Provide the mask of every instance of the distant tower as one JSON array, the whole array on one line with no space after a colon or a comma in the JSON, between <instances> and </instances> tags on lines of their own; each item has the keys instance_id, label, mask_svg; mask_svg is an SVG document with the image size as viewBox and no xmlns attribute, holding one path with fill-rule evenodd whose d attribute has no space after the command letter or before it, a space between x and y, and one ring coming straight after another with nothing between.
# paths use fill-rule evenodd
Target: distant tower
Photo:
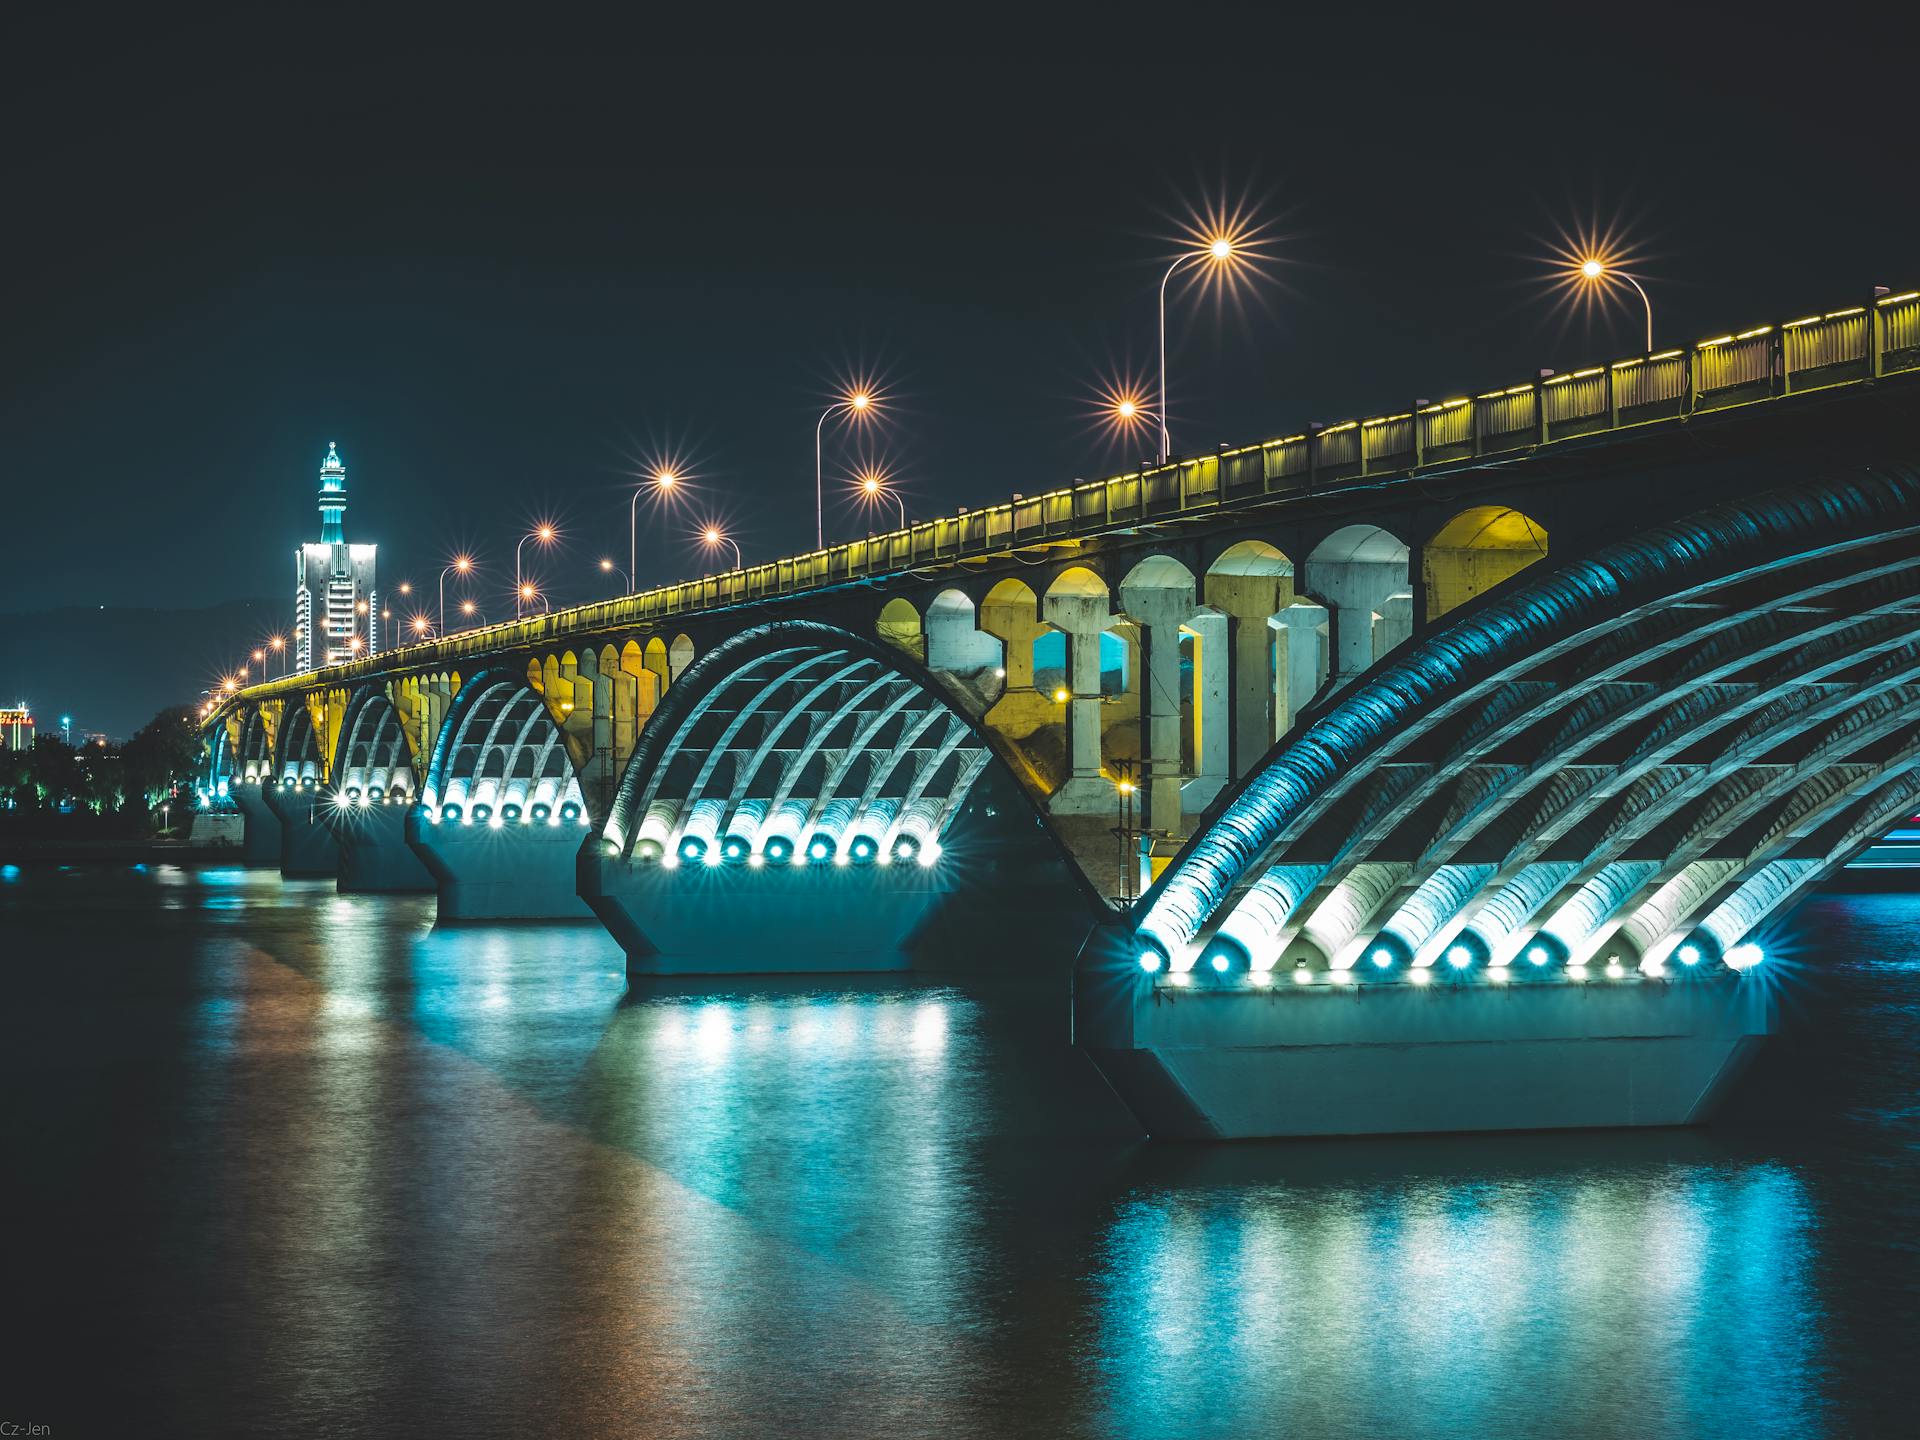
<instances>
[{"instance_id":1,"label":"distant tower","mask_svg":"<svg viewBox=\"0 0 1920 1440\"><path fill-rule=\"evenodd\" d=\"M300 545L296 550L295 661L301 670L348 661L379 650L379 604L376 586L376 544L347 544L343 535L346 500L346 468L332 441L319 471L320 542Z\"/></svg>"}]
</instances>

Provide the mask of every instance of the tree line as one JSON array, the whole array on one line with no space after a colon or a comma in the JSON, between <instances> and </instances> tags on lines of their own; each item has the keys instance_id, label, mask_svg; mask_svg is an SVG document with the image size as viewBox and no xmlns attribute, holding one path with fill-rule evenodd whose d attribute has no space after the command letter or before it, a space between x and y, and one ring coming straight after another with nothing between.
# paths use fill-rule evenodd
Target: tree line
<instances>
[{"instance_id":1,"label":"tree line","mask_svg":"<svg viewBox=\"0 0 1920 1440\"><path fill-rule=\"evenodd\" d=\"M203 760L203 741L198 721L190 707L165 708L126 742L68 745L58 735L38 734L29 750L0 749L0 811L16 817L56 814L67 811L143 824L147 817L167 805L176 818L192 810L197 776Z\"/></svg>"}]
</instances>

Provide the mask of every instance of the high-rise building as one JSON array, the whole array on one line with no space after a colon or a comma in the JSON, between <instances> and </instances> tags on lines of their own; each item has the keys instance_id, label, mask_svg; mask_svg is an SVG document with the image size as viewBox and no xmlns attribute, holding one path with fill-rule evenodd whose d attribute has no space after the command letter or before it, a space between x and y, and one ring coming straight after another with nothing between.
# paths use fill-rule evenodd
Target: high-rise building
<instances>
[{"instance_id":1,"label":"high-rise building","mask_svg":"<svg viewBox=\"0 0 1920 1440\"><path fill-rule=\"evenodd\" d=\"M302 670L348 661L379 649L379 603L376 588L376 544L346 544L343 523L346 504L346 469L332 441L320 469L319 508L323 527L319 543L305 543L296 549L295 664Z\"/></svg>"},{"instance_id":2,"label":"high-rise building","mask_svg":"<svg viewBox=\"0 0 1920 1440\"><path fill-rule=\"evenodd\" d=\"M0 707L0 747L16 751L29 750L33 747L35 732L34 722L29 708L23 700L19 705L11 707Z\"/></svg>"}]
</instances>

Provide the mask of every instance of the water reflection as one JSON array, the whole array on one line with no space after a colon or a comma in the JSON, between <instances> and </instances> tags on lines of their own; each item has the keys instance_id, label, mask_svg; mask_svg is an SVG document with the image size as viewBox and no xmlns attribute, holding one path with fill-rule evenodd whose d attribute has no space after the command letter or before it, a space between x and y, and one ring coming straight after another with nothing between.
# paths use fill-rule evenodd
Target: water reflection
<instances>
[{"instance_id":1,"label":"water reflection","mask_svg":"<svg viewBox=\"0 0 1920 1440\"><path fill-rule=\"evenodd\" d=\"M1062 1042L1063 1005L1050 982L655 982L629 990L615 946L591 925L435 929L429 899L354 897L246 871L63 874L29 868L0 889L0 934L70 963L9 969L0 1026L10 1094L42 1097L8 1117L9 1151L42 1160L4 1217L20 1232L64 1238L23 1255L18 1292L106 1303L136 1341L124 1385L178 1431L343 1430L690 1434L818 1432L1121 1434L1760 1435L1858 1432L1897 1402L1920 1264L1896 1243L1913 1214L1918 905L1820 912L1835 940L1802 944L1803 972L1871 982L1851 1001L1808 985L1820 1048L1789 1038L1740 1119L1716 1131L1212 1147L1142 1146L1094 1071ZM23 1371L79 1383L71 1350L48 1342L22 1352Z\"/></svg>"},{"instance_id":2,"label":"water reflection","mask_svg":"<svg viewBox=\"0 0 1920 1440\"><path fill-rule=\"evenodd\" d=\"M1309 1186L1131 1199L1114 1218L1099 1252L1097 1361L1112 1428L1128 1434L1255 1430L1264 1417L1284 1417L1328 1434L1527 1434L1551 1419L1566 1431L1608 1430L1630 1400L1641 1434L1812 1434L1817 1428L1820 1371L1813 1283L1815 1223L1801 1182L1780 1164L1609 1174L1542 1175L1520 1183L1424 1181L1394 1186Z\"/></svg>"}]
</instances>

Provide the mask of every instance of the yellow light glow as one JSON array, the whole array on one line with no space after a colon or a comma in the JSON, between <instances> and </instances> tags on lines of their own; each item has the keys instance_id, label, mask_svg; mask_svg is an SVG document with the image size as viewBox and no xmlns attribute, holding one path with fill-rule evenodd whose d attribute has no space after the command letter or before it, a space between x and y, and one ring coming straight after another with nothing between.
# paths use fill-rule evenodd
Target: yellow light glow
<instances>
[{"instance_id":1,"label":"yellow light glow","mask_svg":"<svg viewBox=\"0 0 1920 1440\"><path fill-rule=\"evenodd\" d=\"M1605 274L1607 268L1603 262L1596 258L1587 258L1580 265L1580 273L1586 280L1597 280Z\"/></svg>"},{"instance_id":2,"label":"yellow light glow","mask_svg":"<svg viewBox=\"0 0 1920 1440\"><path fill-rule=\"evenodd\" d=\"M1222 236L1212 240L1208 247L1210 255L1215 261L1223 261L1231 258L1234 253L1234 247L1232 242L1229 238Z\"/></svg>"},{"instance_id":3,"label":"yellow light glow","mask_svg":"<svg viewBox=\"0 0 1920 1440\"><path fill-rule=\"evenodd\" d=\"M425 616L421 615L413 617L412 627L416 634L424 635L429 627L429 622Z\"/></svg>"},{"instance_id":4,"label":"yellow light glow","mask_svg":"<svg viewBox=\"0 0 1920 1440\"><path fill-rule=\"evenodd\" d=\"M599 563L600 567L603 572L611 572L613 568L613 562L608 558L602 558Z\"/></svg>"},{"instance_id":5,"label":"yellow light glow","mask_svg":"<svg viewBox=\"0 0 1920 1440\"><path fill-rule=\"evenodd\" d=\"M1068 689L1062 688L1057 688L1054 692L1054 699L1056 703L1066 703L1070 697Z\"/></svg>"},{"instance_id":6,"label":"yellow light glow","mask_svg":"<svg viewBox=\"0 0 1920 1440\"><path fill-rule=\"evenodd\" d=\"M873 403L872 396L862 389L853 393L849 398L847 403L856 411L863 412Z\"/></svg>"},{"instance_id":7,"label":"yellow light glow","mask_svg":"<svg viewBox=\"0 0 1920 1440\"><path fill-rule=\"evenodd\" d=\"M264 649L256 649L253 653L253 660L257 663L264 660Z\"/></svg>"},{"instance_id":8,"label":"yellow light glow","mask_svg":"<svg viewBox=\"0 0 1920 1440\"><path fill-rule=\"evenodd\" d=\"M357 653L362 649L364 643L361 636L355 635L350 638L349 647L352 652Z\"/></svg>"},{"instance_id":9,"label":"yellow light glow","mask_svg":"<svg viewBox=\"0 0 1920 1440\"><path fill-rule=\"evenodd\" d=\"M271 638L269 643L276 652L284 648L285 640L283 636L276 635Z\"/></svg>"},{"instance_id":10,"label":"yellow light glow","mask_svg":"<svg viewBox=\"0 0 1920 1440\"><path fill-rule=\"evenodd\" d=\"M530 583L523 583L519 589L520 597L524 600L528 600L533 598L535 594L535 587Z\"/></svg>"},{"instance_id":11,"label":"yellow light glow","mask_svg":"<svg viewBox=\"0 0 1920 1440\"><path fill-rule=\"evenodd\" d=\"M675 471L670 468L662 468L655 472L654 478L656 486L662 490L671 490L679 481L679 477Z\"/></svg>"},{"instance_id":12,"label":"yellow light glow","mask_svg":"<svg viewBox=\"0 0 1920 1440\"><path fill-rule=\"evenodd\" d=\"M476 610L475 602L468 600L461 603L461 609L463 614L468 615L474 614Z\"/></svg>"},{"instance_id":13,"label":"yellow light glow","mask_svg":"<svg viewBox=\"0 0 1920 1440\"><path fill-rule=\"evenodd\" d=\"M538 540L543 543L551 543L557 534L555 528L549 524L541 524L535 532Z\"/></svg>"},{"instance_id":14,"label":"yellow light glow","mask_svg":"<svg viewBox=\"0 0 1920 1440\"><path fill-rule=\"evenodd\" d=\"M703 541L710 546L719 544L724 537L718 527L710 526L703 531Z\"/></svg>"},{"instance_id":15,"label":"yellow light glow","mask_svg":"<svg viewBox=\"0 0 1920 1440\"><path fill-rule=\"evenodd\" d=\"M398 587L398 593L404 596L410 595L412 588L410 582L402 581Z\"/></svg>"},{"instance_id":16,"label":"yellow light glow","mask_svg":"<svg viewBox=\"0 0 1920 1440\"><path fill-rule=\"evenodd\" d=\"M453 567L458 573L465 574L473 568L474 562L470 556L463 554L456 556L453 561Z\"/></svg>"}]
</instances>

